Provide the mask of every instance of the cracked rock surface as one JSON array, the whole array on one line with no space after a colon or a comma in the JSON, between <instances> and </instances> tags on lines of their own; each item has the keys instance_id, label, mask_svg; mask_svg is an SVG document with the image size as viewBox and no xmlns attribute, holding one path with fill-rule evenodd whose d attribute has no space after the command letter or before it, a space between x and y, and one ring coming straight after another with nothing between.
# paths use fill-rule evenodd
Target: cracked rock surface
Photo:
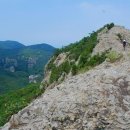
<instances>
[{"instance_id":1,"label":"cracked rock surface","mask_svg":"<svg viewBox=\"0 0 130 130\"><path fill-rule=\"evenodd\" d=\"M11 120L0 130L9 130L7 129L14 130L51 130L95 130L101 128L107 130L124 130L122 129L129 130L130 128L130 61L123 60L123 62L110 64L110 63L105 62L101 65L96 67L92 70L83 74L67 79L61 84L50 90L48 90L40 97L32 102L32 103L17 114L12 116Z\"/></svg>"},{"instance_id":2,"label":"cracked rock surface","mask_svg":"<svg viewBox=\"0 0 130 130\"><path fill-rule=\"evenodd\" d=\"M62 83L58 85L52 89L47 89L40 97L35 100L25 108L16 114L12 116L9 122L3 126L0 130L130 130L130 60L129 49L128 47L126 52L122 51L123 55L122 59L113 63L105 62L91 70L83 74L78 75L67 79ZM120 49L120 44L118 49ZM95 49L95 51L99 49Z\"/></svg>"}]
</instances>

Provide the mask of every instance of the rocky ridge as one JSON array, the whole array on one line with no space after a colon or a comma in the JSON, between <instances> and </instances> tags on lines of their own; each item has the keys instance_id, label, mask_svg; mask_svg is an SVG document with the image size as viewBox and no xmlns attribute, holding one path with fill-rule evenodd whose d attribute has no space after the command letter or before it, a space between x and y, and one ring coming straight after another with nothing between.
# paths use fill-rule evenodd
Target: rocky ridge
<instances>
[{"instance_id":1,"label":"rocky ridge","mask_svg":"<svg viewBox=\"0 0 130 130\"><path fill-rule=\"evenodd\" d=\"M98 38L99 44L96 44L98 45L94 48L93 53L93 55L98 53L105 52L103 51L110 49L108 48L112 48L112 50L113 50L120 53L121 52L123 51L122 44L122 40L125 39L128 43L130 40L130 30L123 28L125 27L119 26L114 26L111 30L107 31L109 30L105 28L103 31L98 34Z\"/></svg>"},{"instance_id":2,"label":"rocky ridge","mask_svg":"<svg viewBox=\"0 0 130 130\"><path fill-rule=\"evenodd\" d=\"M95 53L106 50L110 48L123 54L123 57L119 60L113 63L105 61L105 62L91 70L83 74L80 74L76 76L70 77L66 79L60 84L56 86L52 89L47 89L44 94L35 100L25 108L16 114L12 116L9 122L3 127L0 130L61 130L130 130L130 74L129 76L130 70L130 49L128 46L126 51L123 50L121 43L117 35L119 32L123 37L123 34L129 43L130 41L129 37L130 35L130 31L127 30L121 27L115 26L117 27L113 27L108 33L107 31L99 35L99 42L92 53ZM109 40L114 39L111 41Z\"/></svg>"}]
</instances>

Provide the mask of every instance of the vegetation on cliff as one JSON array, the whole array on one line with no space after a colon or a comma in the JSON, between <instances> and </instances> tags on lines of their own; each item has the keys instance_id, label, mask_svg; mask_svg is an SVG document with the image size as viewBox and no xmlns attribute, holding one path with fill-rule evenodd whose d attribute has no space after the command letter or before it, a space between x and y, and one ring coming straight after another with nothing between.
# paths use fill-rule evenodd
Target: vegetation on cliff
<instances>
[{"instance_id":1,"label":"vegetation on cliff","mask_svg":"<svg viewBox=\"0 0 130 130\"><path fill-rule=\"evenodd\" d=\"M53 83L54 81L58 81L58 80L61 76L63 73L68 74L70 72L72 72L72 75L75 75L83 70L85 70L85 71L92 67L93 67L103 62L106 58L106 53L108 52L105 52L101 54L97 54L93 56L91 56L93 50L96 45L97 45L98 41L97 37L99 32L100 32L105 28L107 28L109 31L114 25L113 23L105 25L103 28L102 28L96 31L97 32L92 32L89 36L85 37L78 42L71 44L70 45L57 50L55 54L48 64L47 67L48 70L51 70L50 83ZM61 65L57 66L56 66L54 62L59 54L61 54L62 53L66 53L67 57L66 59ZM77 65L76 63L77 61Z\"/></svg>"},{"instance_id":2,"label":"vegetation on cliff","mask_svg":"<svg viewBox=\"0 0 130 130\"><path fill-rule=\"evenodd\" d=\"M107 55L107 51L102 53L102 54L91 55L94 47L97 45L98 41L97 37L99 32L101 32L103 29L107 27L108 30L112 28L114 26L113 22L112 24L108 24L106 25L102 28L97 31L90 34L90 36L84 38L78 42L75 43L57 50L56 52L49 62L46 68L46 69L51 71L51 74L49 79L49 83L57 82L59 79L60 77L63 82L65 76L69 74L70 73L72 73L72 75L75 75L79 73L87 70L101 63L106 59ZM30 84L30 85L22 89L6 94L0 96L0 126L4 125L10 118L11 116L12 115L16 113L23 108L28 105L28 103L44 92L44 85L42 91L39 87L39 84ZM66 55L64 62L57 66L56 63L54 63L60 53L65 53Z\"/></svg>"},{"instance_id":3,"label":"vegetation on cliff","mask_svg":"<svg viewBox=\"0 0 130 130\"><path fill-rule=\"evenodd\" d=\"M9 120L12 115L16 113L20 110L26 106L34 99L40 95L44 92L44 89L41 90L39 87L39 84L31 84L27 86L26 87L16 91L1 95L0 96L0 126L4 125Z\"/></svg>"}]
</instances>

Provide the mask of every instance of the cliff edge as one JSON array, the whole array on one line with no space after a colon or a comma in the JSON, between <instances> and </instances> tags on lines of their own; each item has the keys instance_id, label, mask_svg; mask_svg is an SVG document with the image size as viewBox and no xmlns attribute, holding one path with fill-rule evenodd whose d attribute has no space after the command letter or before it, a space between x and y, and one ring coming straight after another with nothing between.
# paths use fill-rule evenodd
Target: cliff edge
<instances>
[{"instance_id":1,"label":"cliff edge","mask_svg":"<svg viewBox=\"0 0 130 130\"><path fill-rule=\"evenodd\" d=\"M61 83L55 86L51 89L47 89L44 94L35 100L25 108L16 114L12 116L10 120L1 130L129 130L130 128L130 66L130 49L128 45L126 51L124 51L121 42L121 38L125 38L130 43L130 31L122 27L116 26L109 30L104 30L98 34L98 40L99 40L92 53L92 55L98 53L103 52L111 48L111 51L107 55L107 59L103 63L84 73L73 76L68 77ZM65 58L67 56L61 55Z\"/></svg>"}]
</instances>

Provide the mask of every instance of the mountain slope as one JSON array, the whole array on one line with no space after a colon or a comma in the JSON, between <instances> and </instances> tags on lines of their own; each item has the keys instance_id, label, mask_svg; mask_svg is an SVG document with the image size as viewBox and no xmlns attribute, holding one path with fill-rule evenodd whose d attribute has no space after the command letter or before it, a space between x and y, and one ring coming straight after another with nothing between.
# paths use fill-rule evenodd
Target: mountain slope
<instances>
[{"instance_id":1,"label":"mountain slope","mask_svg":"<svg viewBox=\"0 0 130 130\"><path fill-rule=\"evenodd\" d=\"M44 50L45 51L53 51L54 49L54 47L48 44L44 43L40 44L32 45L28 46L28 48L35 49L39 49L39 48Z\"/></svg>"},{"instance_id":2,"label":"mountain slope","mask_svg":"<svg viewBox=\"0 0 130 130\"><path fill-rule=\"evenodd\" d=\"M90 129L94 130L97 129L112 130L119 129L119 130L126 129L130 128L129 122L130 124L129 108L130 110L129 103L130 103L129 98L130 98L129 87L130 78L129 73L129 67L130 61L117 64L109 64L105 63L100 66L95 68L95 69L83 74L70 78L66 80L61 84L57 86L51 90L46 91L42 96L34 101L27 107L21 111L16 115L12 116L10 121L5 128L11 124L12 129L14 128L19 130L22 129L24 130L29 129L38 129L38 130L42 129L46 130L51 129L74 129L78 130L85 129ZM1 130L5 130L4 128Z\"/></svg>"},{"instance_id":3,"label":"mountain slope","mask_svg":"<svg viewBox=\"0 0 130 130\"><path fill-rule=\"evenodd\" d=\"M24 107L28 105L32 100L40 95L45 91L39 88L39 84L34 83L36 84L30 83L32 84L30 84L23 88L12 92L10 92L6 94L0 95L0 105L1 103L0 108L0 126L2 125L9 120L12 114L16 113Z\"/></svg>"},{"instance_id":4,"label":"mountain slope","mask_svg":"<svg viewBox=\"0 0 130 130\"><path fill-rule=\"evenodd\" d=\"M16 41L11 41L7 40L9 41L0 41L0 49L13 49L25 47L24 45Z\"/></svg>"},{"instance_id":5,"label":"mountain slope","mask_svg":"<svg viewBox=\"0 0 130 130\"><path fill-rule=\"evenodd\" d=\"M1 49L0 50L0 90L0 94L5 93L11 90L13 90L12 91L26 86L29 82L33 82L37 81L38 82L42 80L43 76L43 69L45 65L53 54L55 50L55 48L47 44L40 44L28 46L19 46L19 44L20 43L11 41L4 45L6 46ZM0 46L2 45L0 42ZM31 76L30 78L29 80L29 76ZM5 48L7 49L3 49ZM17 82L16 80L17 78ZM35 78L36 77L38 78Z\"/></svg>"},{"instance_id":6,"label":"mountain slope","mask_svg":"<svg viewBox=\"0 0 130 130\"><path fill-rule=\"evenodd\" d=\"M28 77L29 75L25 72L20 71L14 72L15 73L10 72L0 69L0 94L7 93L10 91L13 91L21 88L26 86L28 83Z\"/></svg>"},{"instance_id":7,"label":"mountain slope","mask_svg":"<svg viewBox=\"0 0 130 130\"><path fill-rule=\"evenodd\" d=\"M100 54L97 54L93 56L91 56L94 48L97 44L99 42L98 39L98 34L104 30L105 29L109 30L108 31L115 25L112 23L106 25L95 32L92 32L89 36L85 37L79 41L75 43L69 45L61 49L59 49L51 59L47 65L45 71L45 77L42 83L48 85L53 83L52 87L62 82L65 78L85 71L103 62L105 59L106 58L105 53L107 53L107 50Z\"/></svg>"},{"instance_id":8,"label":"mountain slope","mask_svg":"<svg viewBox=\"0 0 130 130\"><path fill-rule=\"evenodd\" d=\"M99 37L101 35L97 35L98 42L91 54L92 57L95 50L100 44L105 46L100 49L106 48L109 50L106 54L107 60L99 65L84 73L73 76L65 75L67 76L63 82L58 85L55 84L52 89L51 87L52 83L46 90L45 93L35 100L25 108L12 116L9 122L5 126L0 129L3 130L9 130L7 129L14 130L12 129L19 130L24 130L33 129L42 130L40 129L49 130L49 129L56 130L89 130L124 130L122 129L129 130L130 128L130 90L130 74L129 76L130 68L129 66L130 62L130 48L128 45L126 51L123 50L120 39L115 43L108 42L107 47L104 41L104 45ZM107 31L101 30L98 34L102 32L103 36L105 33L109 38L109 34L113 33L115 40L119 37L117 35L119 32L123 38L122 32L127 30L123 28L115 33L112 31L121 27L114 26ZM63 61L66 60L67 56L64 56L63 51L59 53L55 59L50 60L53 64L56 60L56 68L58 65L63 63ZM124 38L126 38L129 43L130 41L127 37L130 35L130 31L128 31ZM48 70L50 75L52 66L46 66L47 72ZM45 83L49 80L50 76L46 75L48 80L44 80ZM61 60L62 59L59 55L63 57L64 60ZM88 61L92 59L89 57ZM116 51L115 49L119 50L121 51Z\"/></svg>"}]
</instances>

